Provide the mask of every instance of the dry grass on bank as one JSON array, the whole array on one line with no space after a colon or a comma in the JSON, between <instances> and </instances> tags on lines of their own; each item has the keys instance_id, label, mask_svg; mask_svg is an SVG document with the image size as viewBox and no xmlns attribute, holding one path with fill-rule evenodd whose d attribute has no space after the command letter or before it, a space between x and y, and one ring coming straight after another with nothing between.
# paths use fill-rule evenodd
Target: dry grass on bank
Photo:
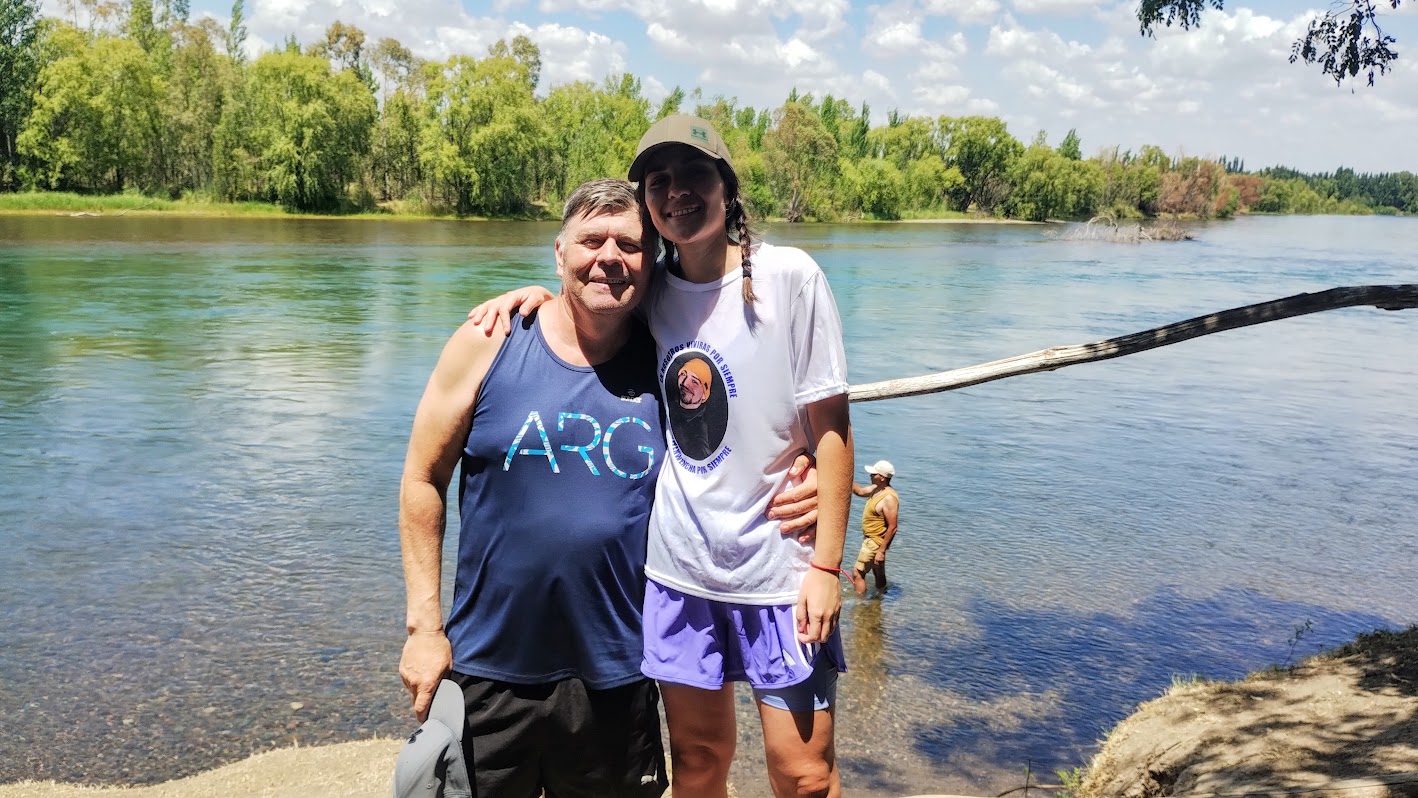
<instances>
[{"instance_id":1,"label":"dry grass on bank","mask_svg":"<svg viewBox=\"0 0 1418 798\"><path fill-rule=\"evenodd\" d=\"M1109 735L1075 794L1077 798L1150 798L1171 796L1299 794L1351 798L1383 798L1418 795L1418 626L1400 632L1380 631L1365 635L1338 650L1310 658L1294 667L1256 673L1239 682L1201 682L1176 684L1165 696L1144 704Z\"/></svg>"},{"instance_id":2,"label":"dry grass on bank","mask_svg":"<svg viewBox=\"0 0 1418 798\"><path fill-rule=\"evenodd\" d=\"M257 755L245 760L190 777L157 785L137 787L87 787L51 782L24 782L0 786L0 798L388 798L391 788L393 766L402 743L401 739L376 739L328 746L285 748Z\"/></svg>"}]
</instances>

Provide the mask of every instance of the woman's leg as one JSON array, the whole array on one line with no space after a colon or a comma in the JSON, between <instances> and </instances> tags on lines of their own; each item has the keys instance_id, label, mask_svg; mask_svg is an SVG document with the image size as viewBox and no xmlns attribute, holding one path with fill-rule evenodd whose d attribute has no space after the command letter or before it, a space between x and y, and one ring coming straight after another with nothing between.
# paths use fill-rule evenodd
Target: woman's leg
<instances>
[{"instance_id":1,"label":"woman's leg","mask_svg":"<svg viewBox=\"0 0 1418 798\"><path fill-rule=\"evenodd\" d=\"M837 798L841 794L839 777L835 757L834 728L834 710L830 708L812 711L791 711L767 705L760 700L758 706L762 722L770 783L776 798Z\"/></svg>"},{"instance_id":2,"label":"woman's leg","mask_svg":"<svg viewBox=\"0 0 1418 798\"><path fill-rule=\"evenodd\" d=\"M736 737L733 683L727 683L718 691L662 682L660 687L665 709L671 753L671 792L674 798L726 798L729 768L735 751Z\"/></svg>"}]
</instances>

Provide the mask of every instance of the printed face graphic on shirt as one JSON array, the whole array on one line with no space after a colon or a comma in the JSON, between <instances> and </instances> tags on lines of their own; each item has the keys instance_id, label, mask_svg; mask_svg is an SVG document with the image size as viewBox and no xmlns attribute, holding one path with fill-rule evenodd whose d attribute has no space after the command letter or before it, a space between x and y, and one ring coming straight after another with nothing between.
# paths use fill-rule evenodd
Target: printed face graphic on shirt
<instances>
[{"instance_id":1,"label":"printed face graphic on shirt","mask_svg":"<svg viewBox=\"0 0 1418 798\"><path fill-rule=\"evenodd\" d=\"M709 398L712 382L712 369L704 358L694 357L685 362L678 372L679 404L681 408L688 410L697 409Z\"/></svg>"},{"instance_id":2,"label":"printed face graphic on shirt","mask_svg":"<svg viewBox=\"0 0 1418 798\"><path fill-rule=\"evenodd\" d=\"M664 372L665 395L671 399L665 403L675 446L684 458L695 461L709 460L719 451L727 429L728 413L728 394L723 373L706 352L686 350L671 360Z\"/></svg>"}]
</instances>

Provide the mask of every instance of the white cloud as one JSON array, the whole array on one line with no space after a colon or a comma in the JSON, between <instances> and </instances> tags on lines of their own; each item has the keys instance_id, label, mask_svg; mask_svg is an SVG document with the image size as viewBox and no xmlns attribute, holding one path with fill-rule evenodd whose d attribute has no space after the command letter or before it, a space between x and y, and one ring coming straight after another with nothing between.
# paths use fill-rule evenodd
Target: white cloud
<instances>
[{"instance_id":1,"label":"white cloud","mask_svg":"<svg viewBox=\"0 0 1418 798\"><path fill-rule=\"evenodd\" d=\"M1093 11L1106 4L1093 0L1013 0L1012 4L1017 12L1028 14L1075 15Z\"/></svg>"},{"instance_id":2,"label":"white cloud","mask_svg":"<svg viewBox=\"0 0 1418 798\"><path fill-rule=\"evenodd\" d=\"M1091 46L1074 41L1066 41L1054 32L1047 30L1034 31L1023 28L1013 18L1008 18L1004 25L995 25L990 28L986 54L1009 58L1025 58L1078 59L1091 57L1093 51Z\"/></svg>"},{"instance_id":3,"label":"white cloud","mask_svg":"<svg viewBox=\"0 0 1418 798\"><path fill-rule=\"evenodd\" d=\"M948 113L951 109L961 107L970 96L971 90L967 87L959 85L935 86L921 86L916 88L913 93L916 98L923 103L941 108L941 113Z\"/></svg>"},{"instance_id":4,"label":"white cloud","mask_svg":"<svg viewBox=\"0 0 1418 798\"><path fill-rule=\"evenodd\" d=\"M867 33L864 43L864 49L871 54L889 57L915 57L915 51L924 44L919 23L912 21L894 21L875 28Z\"/></svg>"},{"instance_id":5,"label":"white cloud","mask_svg":"<svg viewBox=\"0 0 1418 798\"><path fill-rule=\"evenodd\" d=\"M998 0L923 0L922 7L923 12L929 15L948 16L963 24L976 24L988 22L996 18L1002 8Z\"/></svg>"},{"instance_id":6,"label":"white cloud","mask_svg":"<svg viewBox=\"0 0 1418 798\"><path fill-rule=\"evenodd\" d=\"M1070 77L1051 67L1036 61L1019 61L1006 69L1006 75L1022 82L1028 92L1035 97L1061 100L1067 108L1076 110L1080 108L1098 108L1104 105L1090 87L1075 79Z\"/></svg>"},{"instance_id":7,"label":"white cloud","mask_svg":"<svg viewBox=\"0 0 1418 798\"><path fill-rule=\"evenodd\" d=\"M543 55L542 83L544 87L581 80L599 83L607 75L629 72L626 57L626 44L612 40L604 34L548 23L526 33L538 46ZM546 53L566 53L568 57L547 61Z\"/></svg>"},{"instance_id":8,"label":"white cloud","mask_svg":"<svg viewBox=\"0 0 1418 798\"><path fill-rule=\"evenodd\" d=\"M896 94L889 79L884 75L874 70L868 69L863 73L862 78L863 82L866 86L890 97L895 98Z\"/></svg>"}]
</instances>

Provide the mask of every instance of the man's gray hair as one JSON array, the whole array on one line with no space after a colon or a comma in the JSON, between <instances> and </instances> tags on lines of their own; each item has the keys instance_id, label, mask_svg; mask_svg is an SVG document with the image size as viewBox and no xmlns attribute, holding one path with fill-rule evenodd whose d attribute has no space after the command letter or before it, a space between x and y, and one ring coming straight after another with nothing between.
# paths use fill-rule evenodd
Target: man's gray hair
<instances>
[{"instance_id":1,"label":"man's gray hair","mask_svg":"<svg viewBox=\"0 0 1418 798\"><path fill-rule=\"evenodd\" d=\"M638 202L635 195L634 186L626 180L615 178L603 178L589 181L578 186L567 199L564 205L561 229L564 230L570 220L584 216L606 213L619 213L638 210Z\"/></svg>"}]
</instances>

